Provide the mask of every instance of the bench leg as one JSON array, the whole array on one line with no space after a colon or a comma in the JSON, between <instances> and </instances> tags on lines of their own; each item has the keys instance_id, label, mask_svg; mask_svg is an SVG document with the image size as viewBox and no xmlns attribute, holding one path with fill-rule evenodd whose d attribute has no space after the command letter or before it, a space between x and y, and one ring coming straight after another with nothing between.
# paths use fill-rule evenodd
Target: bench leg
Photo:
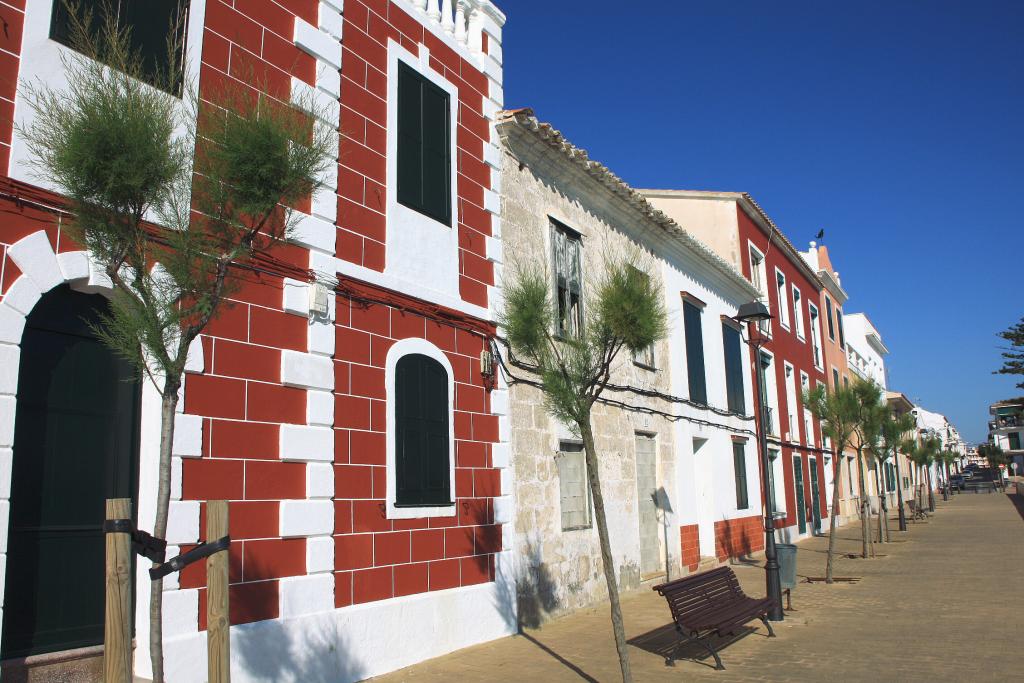
<instances>
[{"instance_id":1,"label":"bench leg","mask_svg":"<svg viewBox=\"0 0 1024 683\"><path fill-rule=\"evenodd\" d=\"M760 619L766 627L768 631L769 637L775 637L775 634L770 623L767 619L766 615L760 615Z\"/></svg>"},{"instance_id":2,"label":"bench leg","mask_svg":"<svg viewBox=\"0 0 1024 683\"><path fill-rule=\"evenodd\" d=\"M694 642L699 644L707 650L714 658L716 662L716 670L724 670L725 668L718 654L706 639L690 636L683 632L677 630L680 637L679 641L668 657L666 657L666 665L670 666L674 666L676 652L684 645L688 642Z\"/></svg>"}]
</instances>

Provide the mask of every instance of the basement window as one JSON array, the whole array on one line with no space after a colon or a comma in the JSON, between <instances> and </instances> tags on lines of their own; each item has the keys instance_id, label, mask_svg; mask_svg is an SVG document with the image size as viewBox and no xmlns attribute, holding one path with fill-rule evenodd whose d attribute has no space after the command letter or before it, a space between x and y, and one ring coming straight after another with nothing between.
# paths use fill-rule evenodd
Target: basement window
<instances>
[{"instance_id":1,"label":"basement window","mask_svg":"<svg viewBox=\"0 0 1024 683\"><path fill-rule=\"evenodd\" d=\"M577 442L561 442L556 457L556 463L559 479L561 519L562 531L591 528L589 488L587 481L587 472L583 445Z\"/></svg>"}]
</instances>

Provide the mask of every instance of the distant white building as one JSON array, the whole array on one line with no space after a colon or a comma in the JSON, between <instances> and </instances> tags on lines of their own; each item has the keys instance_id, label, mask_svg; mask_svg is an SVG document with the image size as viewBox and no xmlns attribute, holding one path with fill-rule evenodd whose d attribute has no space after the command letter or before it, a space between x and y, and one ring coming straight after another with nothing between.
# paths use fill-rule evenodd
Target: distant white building
<instances>
[{"instance_id":1,"label":"distant white building","mask_svg":"<svg viewBox=\"0 0 1024 683\"><path fill-rule=\"evenodd\" d=\"M880 334L865 313L853 313L843 315L838 324L842 326L845 322L845 334L849 368L860 377L872 380L884 390L888 388L885 367L885 357L889 352L883 342Z\"/></svg>"}]
</instances>

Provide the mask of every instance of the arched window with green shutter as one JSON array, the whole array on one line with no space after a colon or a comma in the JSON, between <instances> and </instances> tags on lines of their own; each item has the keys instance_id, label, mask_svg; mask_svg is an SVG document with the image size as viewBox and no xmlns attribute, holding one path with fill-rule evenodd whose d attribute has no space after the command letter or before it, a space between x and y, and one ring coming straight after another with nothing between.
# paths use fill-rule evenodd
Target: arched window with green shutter
<instances>
[{"instance_id":1,"label":"arched window with green shutter","mask_svg":"<svg viewBox=\"0 0 1024 683\"><path fill-rule=\"evenodd\" d=\"M453 504L450 478L449 409L449 378L446 370L440 362L423 354L408 354L399 359L395 367L395 503L396 507L446 506Z\"/></svg>"}]
</instances>

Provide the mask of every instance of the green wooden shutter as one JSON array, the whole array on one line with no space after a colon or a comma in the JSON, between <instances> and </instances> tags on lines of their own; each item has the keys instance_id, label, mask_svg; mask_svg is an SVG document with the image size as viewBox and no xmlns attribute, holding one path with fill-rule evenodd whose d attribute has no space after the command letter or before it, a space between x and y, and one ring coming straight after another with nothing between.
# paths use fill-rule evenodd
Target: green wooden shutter
<instances>
[{"instance_id":1,"label":"green wooden shutter","mask_svg":"<svg viewBox=\"0 0 1024 683\"><path fill-rule=\"evenodd\" d=\"M395 403L396 419L396 506L410 506L451 505L448 417L449 405L447 372L439 362L424 355L411 354L400 358L396 367Z\"/></svg>"},{"instance_id":2,"label":"green wooden shutter","mask_svg":"<svg viewBox=\"0 0 1024 683\"><path fill-rule=\"evenodd\" d=\"M701 309L687 301L683 301L685 337L690 399L703 404L707 404L707 400L701 317Z\"/></svg>"},{"instance_id":3,"label":"green wooden shutter","mask_svg":"<svg viewBox=\"0 0 1024 683\"><path fill-rule=\"evenodd\" d=\"M172 94L180 95L181 86L180 82L189 0L114 0L109 5L117 16L117 24L120 29L129 31L129 45L141 58L141 77L152 84L166 85L169 73L173 70L175 81ZM71 13L64 0L54 0L50 29L50 38L72 48L73 34ZM105 15L99 2L85 2L73 7L83 19L85 9L91 10L88 32L95 37L99 36ZM169 40L173 45L173 50L168 50Z\"/></svg>"},{"instance_id":4,"label":"green wooden shutter","mask_svg":"<svg viewBox=\"0 0 1024 683\"><path fill-rule=\"evenodd\" d=\"M449 94L404 63L398 62L398 121L397 196L400 203L447 225L451 225L451 106Z\"/></svg>"},{"instance_id":5,"label":"green wooden shutter","mask_svg":"<svg viewBox=\"0 0 1024 683\"><path fill-rule=\"evenodd\" d=\"M726 375L728 409L733 412L743 414L746 408L745 403L742 351L740 332L727 323L723 323L722 328Z\"/></svg>"},{"instance_id":6,"label":"green wooden shutter","mask_svg":"<svg viewBox=\"0 0 1024 683\"><path fill-rule=\"evenodd\" d=\"M737 509L746 509L749 505L746 467L745 456L745 445L741 442L733 442L734 467L736 491Z\"/></svg>"}]
</instances>

